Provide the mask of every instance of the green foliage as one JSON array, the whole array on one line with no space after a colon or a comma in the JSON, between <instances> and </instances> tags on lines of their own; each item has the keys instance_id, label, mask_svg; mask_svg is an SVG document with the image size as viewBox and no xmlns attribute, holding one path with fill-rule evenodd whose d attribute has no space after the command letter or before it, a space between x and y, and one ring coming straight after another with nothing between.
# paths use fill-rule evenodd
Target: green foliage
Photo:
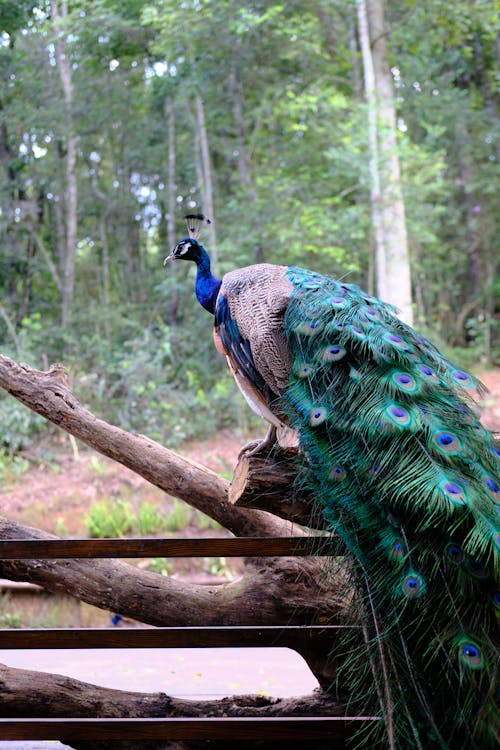
<instances>
[{"instance_id":1,"label":"green foliage","mask_svg":"<svg viewBox=\"0 0 500 750\"><path fill-rule=\"evenodd\" d=\"M185 503L174 498L171 509L166 515L156 506L144 500L135 512L130 502L121 500L113 501L98 501L93 503L85 517L89 536L93 538L106 538L123 537L127 535L147 536L165 532L174 532L183 530L190 524L192 517L192 509Z\"/></svg>"},{"instance_id":2,"label":"green foliage","mask_svg":"<svg viewBox=\"0 0 500 750\"><path fill-rule=\"evenodd\" d=\"M0 594L0 628L19 628L23 627L23 622L21 617L18 612L13 611L13 606L10 593Z\"/></svg>"},{"instance_id":3,"label":"green foliage","mask_svg":"<svg viewBox=\"0 0 500 750\"><path fill-rule=\"evenodd\" d=\"M6 490L17 483L20 478L28 471L30 465L28 461L21 456L12 454L4 450L0 450L0 484L3 490Z\"/></svg>"},{"instance_id":4,"label":"green foliage","mask_svg":"<svg viewBox=\"0 0 500 750\"><path fill-rule=\"evenodd\" d=\"M233 575L228 567L226 557L205 557L203 561L205 571L211 575L228 578L228 580L232 580Z\"/></svg>"},{"instance_id":5,"label":"green foliage","mask_svg":"<svg viewBox=\"0 0 500 750\"><path fill-rule=\"evenodd\" d=\"M195 524L198 529L202 530L213 529L217 530L223 528L219 523L209 516L200 511L196 510L195 513Z\"/></svg>"},{"instance_id":6,"label":"green foliage","mask_svg":"<svg viewBox=\"0 0 500 750\"><path fill-rule=\"evenodd\" d=\"M17 452L27 447L33 443L42 431L47 429L46 423L44 419L22 405L16 400L0 391L0 421L1 427L0 446L2 446L10 452Z\"/></svg>"},{"instance_id":7,"label":"green foliage","mask_svg":"<svg viewBox=\"0 0 500 750\"><path fill-rule=\"evenodd\" d=\"M0 300L11 329L0 314L0 349L27 362L40 369L60 359L70 366L75 391L95 412L127 429L142 432L170 446L252 419L211 343L211 319L198 310L192 294L192 269L161 267L167 250L169 105L175 118L175 237L184 235L183 213L204 206L195 93L201 91L213 170L219 272L259 260L305 265L370 288L373 275L368 148L354 5L340 0L284 3L205 2L196 4L137 0L79 0L57 24L66 33L73 88L72 124L77 143L78 232L70 326L61 327L61 286L66 230L65 178L67 165L68 119L61 84L49 39L55 34L47 2L1 2L0 105L2 160L0 171ZM500 256L497 201L500 182L499 66L496 47L500 26L495 0L407 2L387 0L388 44L395 87L400 156L416 305L419 318L452 347L467 348L483 360L500 361L496 260ZM0 397L1 443L10 451L19 451L42 433L44 423L10 398Z\"/></svg>"},{"instance_id":8,"label":"green foliage","mask_svg":"<svg viewBox=\"0 0 500 750\"><path fill-rule=\"evenodd\" d=\"M169 512L166 518L165 529L171 532L181 531L191 523L192 515L192 508L184 502L174 498L172 508Z\"/></svg>"},{"instance_id":9,"label":"green foliage","mask_svg":"<svg viewBox=\"0 0 500 750\"><path fill-rule=\"evenodd\" d=\"M127 534L132 533L135 525L135 517L132 511L129 503L122 501L100 501L92 504L89 511L85 516L85 523L87 524L88 534L91 538L110 538L123 537Z\"/></svg>"},{"instance_id":10,"label":"green foliage","mask_svg":"<svg viewBox=\"0 0 500 750\"><path fill-rule=\"evenodd\" d=\"M166 524L164 515L157 507L146 501L145 501L140 504L137 514L136 523L137 533L142 536L152 535L162 531L166 528Z\"/></svg>"},{"instance_id":11,"label":"green foliage","mask_svg":"<svg viewBox=\"0 0 500 750\"><path fill-rule=\"evenodd\" d=\"M161 575L166 576L170 575L173 570L173 565L170 561L165 558L152 558L149 563L149 569L153 572L157 573Z\"/></svg>"},{"instance_id":12,"label":"green foliage","mask_svg":"<svg viewBox=\"0 0 500 750\"><path fill-rule=\"evenodd\" d=\"M0 614L0 628L19 628L23 627L22 619L18 613L14 612L9 612Z\"/></svg>"}]
</instances>

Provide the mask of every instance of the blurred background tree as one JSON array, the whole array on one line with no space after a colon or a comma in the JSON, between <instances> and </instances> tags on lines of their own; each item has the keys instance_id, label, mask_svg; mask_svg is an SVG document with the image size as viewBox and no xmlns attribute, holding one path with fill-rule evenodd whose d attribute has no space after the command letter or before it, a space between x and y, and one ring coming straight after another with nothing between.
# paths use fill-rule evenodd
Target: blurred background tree
<instances>
[{"instance_id":1,"label":"blurred background tree","mask_svg":"<svg viewBox=\"0 0 500 750\"><path fill-rule=\"evenodd\" d=\"M403 202L415 321L464 365L499 362L498 197L500 190L500 10L497 0L352 0L292 0L288 2L224 0L54 0L43 2L0 0L0 349L39 367L62 357L71 367L81 395L107 418L171 444L227 424L245 425L249 417L211 344L211 318L200 313L193 295L190 268L162 269L162 260L174 240L184 236L183 214L198 209L212 215L214 231L204 239L221 272L256 261L295 263L347 279L372 291L385 288L376 259L377 228L373 212L373 142L378 146L383 187L385 159L398 158L398 199ZM4 444L16 433L28 442L41 423L24 419L2 398L0 412ZM360 6L365 7L376 82L371 101L367 95ZM377 60L382 36L386 80L392 92L392 141L387 146L386 94L377 82ZM386 15L382 33L370 21L377 9ZM410 304L408 290L399 305ZM377 131L370 142L370 121Z\"/></svg>"}]
</instances>

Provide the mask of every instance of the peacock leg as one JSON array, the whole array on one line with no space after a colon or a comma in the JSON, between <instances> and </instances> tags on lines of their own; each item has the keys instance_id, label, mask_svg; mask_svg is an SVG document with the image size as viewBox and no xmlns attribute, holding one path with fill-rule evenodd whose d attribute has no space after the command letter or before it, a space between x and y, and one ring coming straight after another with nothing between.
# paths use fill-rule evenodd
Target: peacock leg
<instances>
[{"instance_id":1,"label":"peacock leg","mask_svg":"<svg viewBox=\"0 0 500 750\"><path fill-rule=\"evenodd\" d=\"M240 450L238 458L244 456L249 457L266 450L270 451L277 442L277 430L274 425L270 424L264 438L260 440L252 441L246 445Z\"/></svg>"}]
</instances>

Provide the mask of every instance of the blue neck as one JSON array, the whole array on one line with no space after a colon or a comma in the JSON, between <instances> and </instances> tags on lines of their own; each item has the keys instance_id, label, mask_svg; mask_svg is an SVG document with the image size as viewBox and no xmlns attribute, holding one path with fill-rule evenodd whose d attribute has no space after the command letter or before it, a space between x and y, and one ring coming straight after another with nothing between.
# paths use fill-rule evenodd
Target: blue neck
<instances>
[{"instance_id":1,"label":"blue neck","mask_svg":"<svg viewBox=\"0 0 500 750\"><path fill-rule=\"evenodd\" d=\"M208 255L203 247L199 246L201 251L200 255L193 259L197 266L197 272L195 286L195 290L196 296L200 304L210 313L214 315L217 298L222 282L213 276L210 269L210 260Z\"/></svg>"}]
</instances>

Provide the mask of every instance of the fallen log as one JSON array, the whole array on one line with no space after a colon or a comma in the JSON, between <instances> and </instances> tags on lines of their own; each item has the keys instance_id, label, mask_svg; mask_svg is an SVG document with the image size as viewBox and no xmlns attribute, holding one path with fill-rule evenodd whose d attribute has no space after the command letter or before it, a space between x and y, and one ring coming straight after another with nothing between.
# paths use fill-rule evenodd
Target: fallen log
<instances>
[{"instance_id":1,"label":"fallen log","mask_svg":"<svg viewBox=\"0 0 500 750\"><path fill-rule=\"evenodd\" d=\"M340 716L343 712L342 705L329 694L319 690L310 695L285 699L252 695L239 695L216 700L189 700L170 696L163 693L146 693L118 690L87 683L67 676L14 668L0 664L0 717L20 718L29 717L58 718L68 716L79 718L101 717L114 718L239 717L253 717L258 718L304 716ZM206 747L206 743L186 742L171 743L152 741L114 741L112 750L170 750L186 748ZM103 750L103 741L73 741L72 746L77 750Z\"/></svg>"}]
</instances>

